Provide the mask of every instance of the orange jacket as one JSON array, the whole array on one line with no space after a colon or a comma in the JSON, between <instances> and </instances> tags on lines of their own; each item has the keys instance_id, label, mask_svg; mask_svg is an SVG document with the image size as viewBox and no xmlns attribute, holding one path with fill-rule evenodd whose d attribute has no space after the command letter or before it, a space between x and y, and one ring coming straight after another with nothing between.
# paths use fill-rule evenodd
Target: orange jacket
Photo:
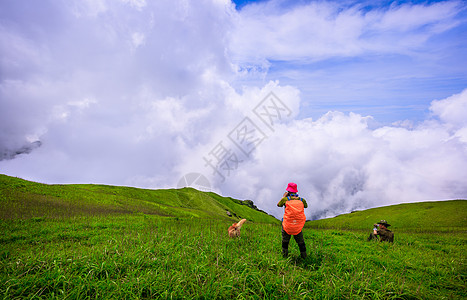
<instances>
[{"instance_id":1,"label":"orange jacket","mask_svg":"<svg viewBox=\"0 0 467 300\"><path fill-rule=\"evenodd\" d=\"M287 233L291 235L295 235L301 232L304 225L306 221L306 217L304 213L304 205L302 201L301 201L299 197L289 197L287 202L285 204L285 210L282 225L284 229Z\"/></svg>"}]
</instances>

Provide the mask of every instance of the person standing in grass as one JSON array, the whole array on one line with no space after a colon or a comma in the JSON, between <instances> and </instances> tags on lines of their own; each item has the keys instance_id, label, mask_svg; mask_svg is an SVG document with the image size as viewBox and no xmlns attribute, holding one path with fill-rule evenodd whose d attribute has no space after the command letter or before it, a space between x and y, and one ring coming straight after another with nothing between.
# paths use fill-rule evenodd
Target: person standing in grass
<instances>
[{"instance_id":1,"label":"person standing in grass","mask_svg":"<svg viewBox=\"0 0 467 300\"><path fill-rule=\"evenodd\" d=\"M303 209L308 207L305 199L299 197L298 193L297 184L291 182L289 183L283 196L276 206L281 207L286 206L282 222L282 255L287 258L288 254L288 247L292 235L299 246L300 254L303 259L307 256L305 243L302 230L306 220L306 217Z\"/></svg>"},{"instance_id":2,"label":"person standing in grass","mask_svg":"<svg viewBox=\"0 0 467 300\"><path fill-rule=\"evenodd\" d=\"M394 238L394 233L386 227L392 226L385 221L387 220L381 220L381 221L375 224L374 225L373 232L371 232L369 237L368 240L378 240L378 236L381 242L386 241L392 243Z\"/></svg>"}]
</instances>

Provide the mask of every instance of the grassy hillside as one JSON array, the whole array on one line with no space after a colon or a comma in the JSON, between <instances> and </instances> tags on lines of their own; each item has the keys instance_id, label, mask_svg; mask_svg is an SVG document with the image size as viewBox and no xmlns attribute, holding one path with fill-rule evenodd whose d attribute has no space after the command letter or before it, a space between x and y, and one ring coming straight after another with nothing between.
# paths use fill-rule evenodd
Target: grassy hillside
<instances>
[{"instance_id":1,"label":"grassy hillside","mask_svg":"<svg viewBox=\"0 0 467 300\"><path fill-rule=\"evenodd\" d=\"M421 232L425 231L442 230L446 231L465 230L467 227L467 200L452 200L450 201L439 201L401 204L370 209L362 211L357 211L332 218L325 219L307 222L306 227L311 228L343 229L364 230L371 230L373 224L384 218L390 225L392 230L405 231L416 231Z\"/></svg>"},{"instance_id":2,"label":"grassy hillside","mask_svg":"<svg viewBox=\"0 0 467 300\"><path fill-rule=\"evenodd\" d=\"M383 207L349 214L330 219L308 222L303 232L308 254L306 259L301 258L295 241L291 241L288 258L281 256L281 229L278 221L265 213L255 210L251 201L241 201L191 189L169 190L153 190L97 185L46 185L0 175L0 293L3 299L434 299L467 299L466 281L467 267L466 261L467 239L465 228L456 227L465 224L466 201L427 202ZM396 234L394 244L366 241L371 225L383 217L393 224ZM227 229L233 219L244 217L251 221L244 225L240 239L228 238ZM228 218L226 209L236 216ZM321 230L316 228L335 228L328 230Z\"/></svg>"},{"instance_id":3,"label":"grassy hillside","mask_svg":"<svg viewBox=\"0 0 467 300\"><path fill-rule=\"evenodd\" d=\"M109 215L134 214L144 214L178 218L201 218L231 220L235 221L241 218L245 218L251 222L268 223L278 223L279 221L272 216L252 208L252 201L242 201L220 196L214 193L202 192L192 188L155 190L126 187L88 184L50 185L32 182L0 174L0 219L57 218ZM227 216L227 211L231 212L231 217Z\"/></svg>"}]
</instances>

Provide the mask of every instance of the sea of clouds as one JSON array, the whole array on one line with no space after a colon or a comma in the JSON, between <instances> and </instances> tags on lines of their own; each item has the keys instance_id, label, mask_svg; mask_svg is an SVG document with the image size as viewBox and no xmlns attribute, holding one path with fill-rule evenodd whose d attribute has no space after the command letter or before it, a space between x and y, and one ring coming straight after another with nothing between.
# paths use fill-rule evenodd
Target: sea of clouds
<instances>
[{"instance_id":1,"label":"sea of clouds","mask_svg":"<svg viewBox=\"0 0 467 300\"><path fill-rule=\"evenodd\" d=\"M116 1L44 1L40 3L21 1L3 1L0 7L0 173L45 183L87 183L124 185L147 188L174 188L185 175L193 172L206 177L212 190L226 196L253 200L259 208L277 217L281 217L282 209L275 207L289 181L297 182L300 194L310 203L306 213L309 219L328 217L354 210L406 202L467 198L467 90L440 100L431 99L426 120L415 124L404 119L391 125L375 126L373 116L331 110L316 119L298 117L304 101L299 88L272 80L253 85L239 85L249 76L255 76L256 81L267 72L267 55L280 58L285 52L278 41L255 52L257 40L275 41L263 34L269 26L249 24L259 21L251 17L252 11L238 12L230 1ZM347 54L376 50L365 43L345 43L349 48L343 49L325 36L318 36L320 47L336 47ZM389 17L369 15L365 18L376 28L401 25ZM330 29L339 32L347 20L361 29L366 22L356 24L355 11L349 10ZM458 1L428 6L424 16L430 20L434 8L447 10L447 17ZM313 4L308 13L332 10L332 6ZM321 57L326 51L312 46L306 53ZM437 21L439 27L452 25ZM297 50L293 57L305 55ZM373 21L377 17L385 21L380 23Z\"/></svg>"}]
</instances>

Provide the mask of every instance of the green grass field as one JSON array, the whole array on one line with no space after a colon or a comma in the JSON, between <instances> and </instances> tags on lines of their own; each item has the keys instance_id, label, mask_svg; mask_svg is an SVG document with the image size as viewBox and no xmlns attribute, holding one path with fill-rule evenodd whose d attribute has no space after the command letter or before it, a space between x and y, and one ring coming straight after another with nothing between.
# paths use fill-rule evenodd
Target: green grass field
<instances>
[{"instance_id":1,"label":"green grass field","mask_svg":"<svg viewBox=\"0 0 467 300\"><path fill-rule=\"evenodd\" d=\"M450 232L465 231L467 227L467 200L452 200L450 201L444 201L411 203L375 208L362 211L357 211L331 218L313 221L307 224L310 228L319 229L340 229L367 230L372 228L372 225L382 219L385 219L391 226L391 230L407 232L426 232L443 231Z\"/></svg>"},{"instance_id":2,"label":"green grass field","mask_svg":"<svg viewBox=\"0 0 467 300\"><path fill-rule=\"evenodd\" d=\"M280 254L281 242L279 221L236 200L190 189L153 191L121 187L82 185L43 185L0 175L1 227L0 256L0 297L6 299L466 299L466 253L465 201L446 201L398 205L347 214L331 219L308 222L303 230L309 257L301 260L295 241L291 241L289 258L283 258ZM365 241L372 225L382 217L393 223L395 238L394 244ZM227 235L228 226L241 217L247 218L240 239L230 239ZM432 224L419 231L415 226L404 228L403 224ZM229 217L225 214L226 208L237 216ZM436 214L443 221L431 222ZM446 206L453 207L456 214L446 210ZM166 203L172 197L178 197L176 202Z\"/></svg>"}]
</instances>

